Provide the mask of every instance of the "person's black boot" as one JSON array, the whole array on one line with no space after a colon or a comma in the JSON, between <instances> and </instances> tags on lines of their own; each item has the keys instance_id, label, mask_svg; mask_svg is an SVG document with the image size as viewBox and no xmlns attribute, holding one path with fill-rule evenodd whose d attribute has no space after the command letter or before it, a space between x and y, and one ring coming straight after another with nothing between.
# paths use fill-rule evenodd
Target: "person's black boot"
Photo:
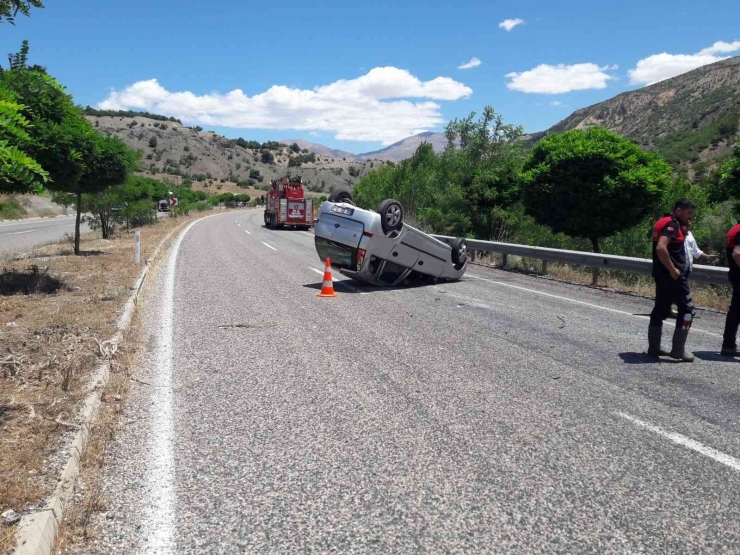
<instances>
[{"instance_id":1,"label":"person's black boot","mask_svg":"<svg viewBox=\"0 0 740 555\"><path fill-rule=\"evenodd\" d=\"M677 326L673 338L673 346L670 355L671 358L686 362L692 362L696 359L693 354L685 349L686 341L688 336L689 330Z\"/></svg>"},{"instance_id":2,"label":"person's black boot","mask_svg":"<svg viewBox=\"0 0 740 555\"><path fill-rule=\"evenodd\" d=\"M734 347L723 347L721 350L721 354L722 356L731 357L740 357L740 351L737 346L732 346Z\"/></svg>"},{"instance_id":3,"label":"person's black boot","mask_svg":"<svg viewBox=\"0 0 740 555\"><path fill-rule=\"evenodd\" d=\"M670 356L669 352L661 348L662 330L662 326L649 326L648 335L649 347L647 352L648 356L656 357L663 356Z\"/></svg>"}]
</instances>

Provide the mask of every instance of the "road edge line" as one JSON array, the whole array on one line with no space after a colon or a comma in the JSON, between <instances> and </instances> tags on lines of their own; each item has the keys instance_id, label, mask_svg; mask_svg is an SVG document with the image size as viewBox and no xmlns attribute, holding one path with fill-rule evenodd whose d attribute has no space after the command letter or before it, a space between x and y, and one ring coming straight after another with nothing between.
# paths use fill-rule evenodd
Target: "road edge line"
<instances>
[{"instance_id":1,"label":"road edge line","mask_svg":"<svg viewBox=\"0 0 740 555\"><path fill-rule=\"evenodd\" d=\"M91 379L91 390L82 403L82 422L69 450L69 457L55 489L43 508L23 516L14 535L16 545L14 555L49 555L53 553L59 529L69 504L72 499L74 487L79 473L80 459L87 445L92 425L97 415L103 392L108 383L110 374L110 362L105 360ZM182 228L188 224L192 225L202 220L228 213L206 215L191 222L184 222L168 233L155 250L132 287L132 291L122 310L116 324L117 332L106 342L116 346L123 338L123 333L129 326L146 278L163 245L177 232L183 233Z\"/></svg>"}]
</instances>

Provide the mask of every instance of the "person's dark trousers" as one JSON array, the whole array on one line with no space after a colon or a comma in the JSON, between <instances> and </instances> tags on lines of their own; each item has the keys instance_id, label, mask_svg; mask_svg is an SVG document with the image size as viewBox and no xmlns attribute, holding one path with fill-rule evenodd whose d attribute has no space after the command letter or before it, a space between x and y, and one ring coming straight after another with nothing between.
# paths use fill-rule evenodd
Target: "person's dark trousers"
<instances>
[{"instance_id":1,"label":"person's dark trousers","mask_svg":"<svg viewBox=\"0 0 740 555\"><path fill-rule=\"evenodd\" d=\"M663 321L667 318L670 313L672 303L676 304L678 313L676 320L677 327L690 328L695 311L694 310L693 301L687 277L683 274L678 280L674 280L667 276L655 279L656 283L655 305L650 317L650 326L662 326Z\"/></svg>"},{"instance_id":2,"label":"person's dark trousers","mask_svg":"<svg viewBox=\"0 0 740 555\"><path fill-rule=\"evenodd\" d=\"M740 325L740 281L735 280L731 282L733 291L730 308L727 314L722 347L724 349L736 349L736 337L739 325Z\"/></svg>"}]
</instances>

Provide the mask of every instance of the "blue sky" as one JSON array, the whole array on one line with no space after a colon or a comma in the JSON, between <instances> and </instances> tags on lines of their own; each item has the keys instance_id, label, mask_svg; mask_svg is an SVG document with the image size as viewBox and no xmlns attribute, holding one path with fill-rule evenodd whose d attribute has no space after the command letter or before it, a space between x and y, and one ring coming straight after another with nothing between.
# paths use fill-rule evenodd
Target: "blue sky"
<instances>
[{"instance_id":1,"label":"blue sky","mask_svg":"<svg viewBox=\"0 0 740 555\"><path fill-rule=\"evenodd\" d=\"M232 137L267 140L297 137L355 152L374 150L413 132L442 129L445 122L491 105L510 122L523 125L527 132L543 130L577 109L721 57L740 55L740 3L735 0L650 2L523 1L518 2L466 1L434 3L421 1L358 3L331 1L244 2L223 0L190 3L171 0L131 0L124 2L46 0L47 7L0 29L3 52L16 52L22 39L30 39L31 63L43 64L74 96L76 103L155 111L177 116ZM524 20L509 31L499 26L504 20ZM458 69L474 57L482 62L476 68Z\"/></svg>"}]
</instances>

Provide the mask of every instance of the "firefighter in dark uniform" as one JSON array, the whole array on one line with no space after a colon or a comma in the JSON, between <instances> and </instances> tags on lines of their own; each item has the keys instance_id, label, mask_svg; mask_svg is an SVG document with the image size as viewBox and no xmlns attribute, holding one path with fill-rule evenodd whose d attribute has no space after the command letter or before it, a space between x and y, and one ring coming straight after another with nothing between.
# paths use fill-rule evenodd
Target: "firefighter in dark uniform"
<instances>
[{"instance_id":1,"label":"firefighter in dark uniform","mask_svg":"<svg viewBox=\"0 0 740 555\"><path fill-rule=\"evenodd\" d=\"M655 306L651 314L648 335L649 343L648 356L665 356L692 363L695 357L685 349L686 340L695 314L692 298L687 278L688 266L687 254L684 243L685 238L680 226L687 224L694 216L695 206L689 199L683 198L677 201L671 214L658 220L653 228L653 275L656 285ZM670 313L672 303L676 303L678 310L672 348L670 352L661 349L662 325Z\"/></svg>"},{"instance_id":2,"label":"firefighter in dark uniform","mask_svg":"<svg viewBox=\"0 0 740 555\"><path fill-rule=\"evenodd\" d=\"M729 269L729 279L733 290L730 308L727 315L721 352L722 355L734 357L740 356L740 352L737 347L736 338L737 333L740 322L740 266L738 263L740 260L740 222L731 228L727 235L726 246L726 252Z\"/></svg>"}]
</instances>

